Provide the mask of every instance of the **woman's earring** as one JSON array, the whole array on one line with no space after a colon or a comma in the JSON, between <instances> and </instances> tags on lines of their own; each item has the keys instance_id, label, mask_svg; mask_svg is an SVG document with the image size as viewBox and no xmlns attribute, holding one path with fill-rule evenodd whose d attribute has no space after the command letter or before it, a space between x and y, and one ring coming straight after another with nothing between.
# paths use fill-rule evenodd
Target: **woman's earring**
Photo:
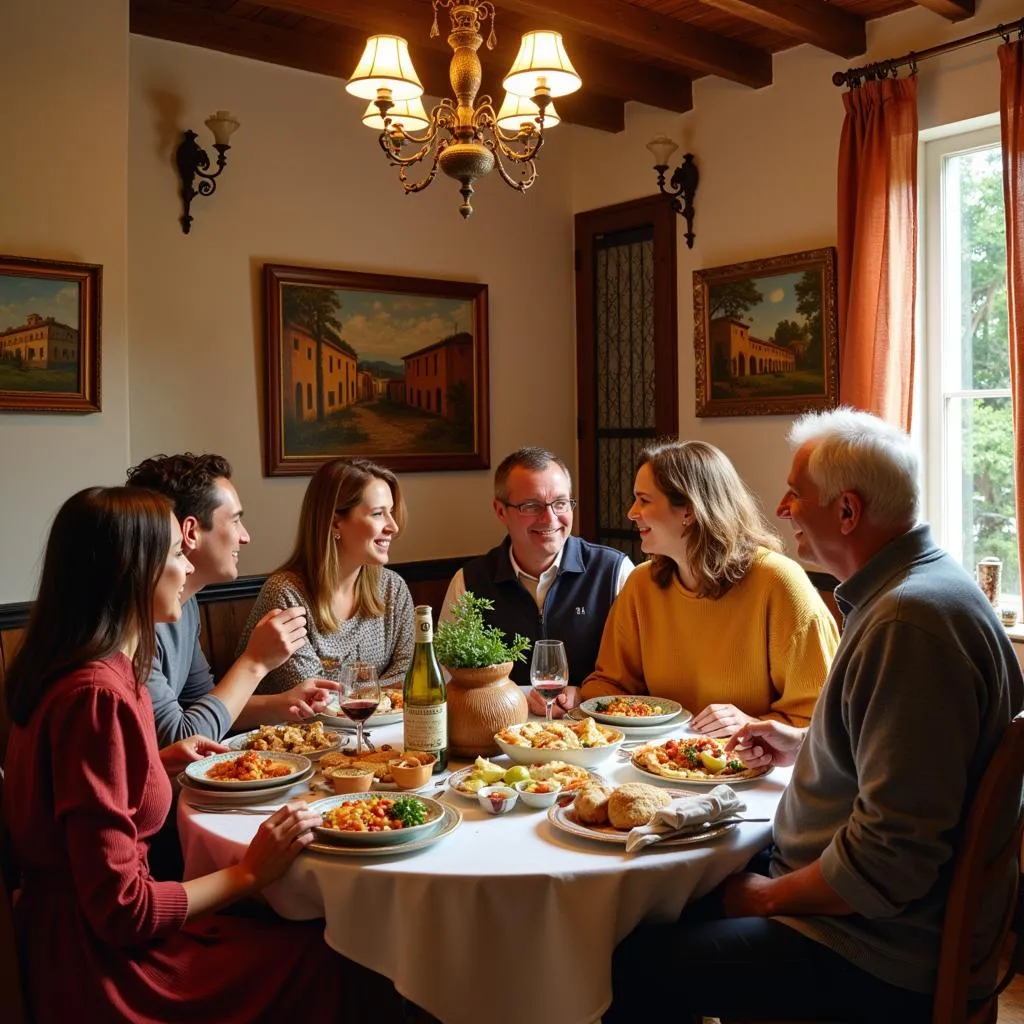
<instances>
[{"instance_id":1,"label":"woman's earring","mask_svg":"<svg viewBox=\"0 0 1024 1024\"><path fill-rule=\"evenodd\" d=\"M334 535L334 539L336 540L340 540L340 533L335 531Z\"/></svg>"}]
</instances>

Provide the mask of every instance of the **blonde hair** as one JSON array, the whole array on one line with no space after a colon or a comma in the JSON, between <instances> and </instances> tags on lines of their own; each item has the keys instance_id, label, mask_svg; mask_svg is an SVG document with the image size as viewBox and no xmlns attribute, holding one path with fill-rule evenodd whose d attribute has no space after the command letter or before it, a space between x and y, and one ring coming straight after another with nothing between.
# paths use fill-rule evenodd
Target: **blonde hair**
<instances>
[{"instance_id":1,"label":"blonde hair","mask_svg":"<svg viewBox=\"0 0 1024 1024\"><path fill-rule=\"evenodd\" d=\"M361 503L366 486L376 479L384 481L390 489L394 505L392 515L400 532L405 528L406 511L397 477L389 470L365 459L335 459L322 465L311 478L302 503L295 547L291 556L278 571L291 572L299 577L307 590L317 628L322 632L337 632L339 626L332 609L333 597L341 582L341 566L333 531L334 513L345 517ZM381 566L364 564L359 570L356 582L354 616L378 619L386 610L380 594Z\"/></svg>"},{"instance_id":2,"label":"blonde hair","mask_svg":"<svg viewBox=\"0 0 1024 1024\"><path fill-rule=\"evenodd\" d=\"M722 596L747 574L760 546L779 553L783 546L778 536L769 525L756 499L725 454L714 446L700 441L666 441L646 448L641 452L639 466L648 465L657 486L673 507L690 509L695 520L687 536L690 565L698 578L699 596L716 598ZM651 576L660 588L667 588L676 574L675 562L667 556L654 555Z\"/></svg>"}]
</instances>

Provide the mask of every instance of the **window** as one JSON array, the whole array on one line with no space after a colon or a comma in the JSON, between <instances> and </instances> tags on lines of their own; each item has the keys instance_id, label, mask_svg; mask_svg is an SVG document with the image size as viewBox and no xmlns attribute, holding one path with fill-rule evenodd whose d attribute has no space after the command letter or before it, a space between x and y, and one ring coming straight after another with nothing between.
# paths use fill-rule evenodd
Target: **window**
<instances>
[{"instance_id":1,"label":"window","mask_svg":"<svg viewBox=\"0 0 1024 1024\"><path fill-rule=\"evenodd\" d=\"M921 251L924 259L925 330L923 334L926 400L927 517L932 521L938 541L973 575L978 561L994 555L1002 562L1002 591L1007 603L1020 606L1021 589L1014 487L1006 271L1006 244L999 129L986 128L925 142L924 208Z\"/></svg>"}]
</instances>

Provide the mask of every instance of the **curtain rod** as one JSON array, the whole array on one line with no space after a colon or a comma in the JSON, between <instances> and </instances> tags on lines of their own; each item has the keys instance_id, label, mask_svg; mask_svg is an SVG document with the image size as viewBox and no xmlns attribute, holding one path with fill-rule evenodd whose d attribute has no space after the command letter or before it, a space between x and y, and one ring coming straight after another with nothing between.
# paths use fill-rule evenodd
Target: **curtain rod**
<instances>
[{"instance_id":1,"label":"curtain rod","mask_svg":"<svg viewBox=\"0 0 1024 1024\"><path fill-rule=\"evenodd\" d=\"M895 77L899 68L909 66L916 72L917 62L1000 36L1009 44L1011 36L1015 31L1024 39L1024 17L1019 21L1006 25L1000 24L982 32L917 52L912 51L900 58L894 58L834 73L832 77L833 84L838 87L848 86L856 89L865 80L871 81L889 77Z\"/></svg>"}]
</instances>

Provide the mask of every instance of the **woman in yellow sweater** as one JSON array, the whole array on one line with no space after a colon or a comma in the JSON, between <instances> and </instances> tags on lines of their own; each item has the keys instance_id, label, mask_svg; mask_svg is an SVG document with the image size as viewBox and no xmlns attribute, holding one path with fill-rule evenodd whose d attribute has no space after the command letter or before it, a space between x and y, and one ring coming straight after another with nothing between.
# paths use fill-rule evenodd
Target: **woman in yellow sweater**
<instances>
[{"instance_id":1,"label":"woman in yellow sweater","mask_svg":"<svg viewBox=\"0 0 1024 1024\"><path fill-rule=\"evenodd\" d=\"M580 699L619 693L672 697L696 713L690 726L713 737L729 736L750 718L770 718L806 727L840 638L835 622L802 568L781 553L782 545L728 458L716 447L696 440L659 444L643 451L634 486L635 500L628 514L640 532L642 549L650 558L633 573L612 606L605 625L596 666L581 688Z\"/></svg>"}]
</instances>

